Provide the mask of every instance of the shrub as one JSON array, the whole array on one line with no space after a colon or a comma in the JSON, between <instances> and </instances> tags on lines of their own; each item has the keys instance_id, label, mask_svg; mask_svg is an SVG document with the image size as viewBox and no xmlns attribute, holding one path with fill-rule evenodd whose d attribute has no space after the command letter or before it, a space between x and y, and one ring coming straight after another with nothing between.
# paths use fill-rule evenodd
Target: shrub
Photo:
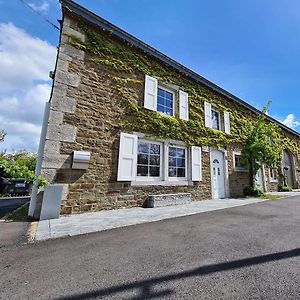
<instances>
[{"instance_id":1,"label":"shrub","mask_svg":"<svg viewBox=\"0 0 300 300\"><path fill-rule=\"evenodd\" d=\"M292 190L292 188L290 186L286 185L287 186L283 185L278 185L278 191L281 192L291 192Z\"/></svg>"},{"instance_id":2,"label":"shrub","mask_svg":"<svg viewBox=\"0 0 300 300\"><path fill-rule=\"evenodd\" d=\"M245 187L243 192L244 194L244 196L259 197L265 194L259 189L257 187L253 188L249 186L248 186L246 187Z\"/></svg>"}]
</instances>

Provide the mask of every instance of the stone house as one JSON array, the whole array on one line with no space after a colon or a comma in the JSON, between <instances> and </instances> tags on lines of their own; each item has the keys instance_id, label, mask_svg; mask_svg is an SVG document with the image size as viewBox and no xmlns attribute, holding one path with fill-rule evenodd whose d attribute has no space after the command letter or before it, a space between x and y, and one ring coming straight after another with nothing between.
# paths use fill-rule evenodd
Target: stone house
<instances>
[{"instance_id":1,"label":"stone house","mask_svg":"<svg viewBox=\"0 0 300 300\"><path fill-rule=\"evenodd\" d=\"M51 184L61 184L65 187L59 202L61 214L147 205L160 200L175 202L237 196L242 194L249 181L249 174L240 164L242 145L249 128L261 112L257 109L105 20L70 0L61 0L63 17L51 98L46 108L40 146L37 172L47 178ZM283 141L287 145L283 157L283 164L277 169L262 168L257 174L257 184L265 191L275 191L283 176L294 189L298 187L300 178L298 170L300 134L266 115L267 121L277 124ZM30 215L36 208L36 198L33 192Z\"/></svg>"}]
</instances>

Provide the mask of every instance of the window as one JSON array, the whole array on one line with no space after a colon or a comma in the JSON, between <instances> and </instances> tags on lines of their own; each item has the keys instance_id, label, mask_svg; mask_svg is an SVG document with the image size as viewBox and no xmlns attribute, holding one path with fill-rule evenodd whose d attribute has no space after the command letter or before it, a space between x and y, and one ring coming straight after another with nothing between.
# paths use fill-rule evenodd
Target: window
<instances>
[{"instance_id":1,"label":"window","mask_svg":"<svg viewBox=\"0 0 300 300\"><path fill-rule=\"evenodd\" d=\"M157 111L172 116L174 115L174 100L175 96L173 92L160 88L158 88L157 95Z\"/></svg>"},{"instance_id":2,"label":"window","mask_svg":"<svg viewBox=\"0 0 300 300\"><path fill-rule=\"evenodd\" d=\"M269 176L271 183L273 181L277 181L276 177L276 173L274 168L269 168Z\"/></svg>"},{"instance_id":3,"label":"window","mask_svg":"<svg viewBox=\"0 0 300 300\"><path fill-rule=\"evenodd\" d=\"M153 180L162 178L161 177L161 144L159 143L150 142L142 141L142 140L138 142L137 161L137 177L146 177L150 179L152 178Z\"/></svg>"},{"instance_id":4,"label":"window","mask_svg":"<svg viewBox=\"0 0 300 300\"><path fill-rule=\"evenodd\" d=\"M239 171L244 170L245 170L241 163L241 154L238 154L234 153L234 169Z\"/></svg>"},{"instance_id":5,"label":"window","mask_svg":"<svg viewBox=\"0 0 300 300\"><path fill-rule=\"evenodd\" d=\"M168 150L168 176L174 178L185 178L186 176L186 149L181 147L178 147L170 146Z\"/></svg>"},{"instance_id":6,"label":"window","mask_svg":"<svg viewBox=\"0 0 300 300\"><path fill-rule=\"evenodd\" d=\"M221 129L220 122L220 113L214 109L212 108L211 112L212 126L213 129L219 130Z\"/></svg>"}]
</instances>

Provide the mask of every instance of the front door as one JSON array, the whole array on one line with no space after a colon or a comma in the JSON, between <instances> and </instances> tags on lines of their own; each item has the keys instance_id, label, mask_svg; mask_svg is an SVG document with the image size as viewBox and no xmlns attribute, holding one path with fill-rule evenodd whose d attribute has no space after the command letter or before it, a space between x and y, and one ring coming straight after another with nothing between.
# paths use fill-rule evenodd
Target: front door
<instances>
[{"instance_id":1,"label":"front door","mask_svg":"<svg viewBox=\"0 0 300 300\"><path fill-rule=\"evenodd\" d=\"M264 181L263 170L264 169L260 168L257 173L256 176L256 184L257 188L264 192Z\"/></svg>"},{"instance_id":2,"label":"front door","mask_svg":"<svg viewBox=\"0 0 300 300\"><path fill-rule=\"evenodd\" d=\"M213 196L212 194L213 199L224 198L225 196L225 172L224 153L220 151L216 150L212 150L211 155L211 163L212 183L212 188Z\"/></svg>"},{"instance_id":3,"label":"front door","mask_svg":"<svg viewBox=\"0 0 300 300\"><path fill-rule=\"evenodd\" d=\"M293 171L292 167L293 167L292 161L290 153L286 150L284 150L283 155L282 163L283 169L283 173L285 177L286 184L291 187L293 187Z\"/></svg>"}]
</instances>

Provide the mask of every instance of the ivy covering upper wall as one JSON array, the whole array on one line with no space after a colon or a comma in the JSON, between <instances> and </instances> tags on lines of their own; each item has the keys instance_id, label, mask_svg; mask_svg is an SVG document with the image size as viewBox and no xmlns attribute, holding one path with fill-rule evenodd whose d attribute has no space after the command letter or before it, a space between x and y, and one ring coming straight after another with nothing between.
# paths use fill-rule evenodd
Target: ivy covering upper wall
<instances>
[{"instance_id":1,"label":"ivy covering upper wall","mask_svg":"<svg viewBox=\"0 0 300 300\"><path fill-rule=\"evenodd\" d=\"M102 65L115 71L120 75L115 76L109 75L111 80L115 83L114 87L120 95L128 104L128 112L130 119L123 122L122 127L128 130L140 131L146 134L153 135L158 137L184 141L189 145L206 145L220 147L235 143L243 143L248 135L257 117L254 113L247 109L205 86L197 81L167 65L139 49L123 41L117 39L110 33L106 31L98 32L82 23L79 27L86 37L85 43L74 36L70 36L70 44L79 49L89 53L88 60L93 63ZM135 85L143 85L144 81L135 79L137 74L154 76L161 82L177 85L182 90L187 92L189 96L189 121L180 120L178 116L170 117L144 108L135 101L129 91ZM219 111L228 111L230 115L231 127L231 135L204 126L204 101L212 103ZM298 137L291 139L287 137L283 129L273 123L273 141L277 143L282 149L286 148L296 154L300 154L300 145Z\"/></svg>"}]
</instances>

